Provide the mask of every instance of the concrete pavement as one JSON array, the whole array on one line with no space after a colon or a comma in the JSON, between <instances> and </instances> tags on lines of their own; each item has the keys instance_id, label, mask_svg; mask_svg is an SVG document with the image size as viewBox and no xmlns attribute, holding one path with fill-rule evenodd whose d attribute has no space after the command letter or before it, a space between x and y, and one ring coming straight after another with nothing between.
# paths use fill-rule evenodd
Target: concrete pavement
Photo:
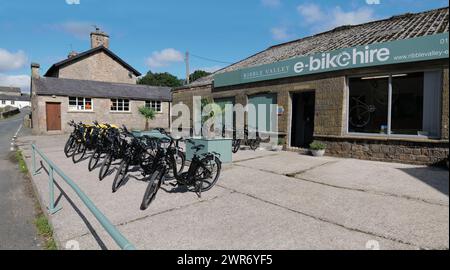
<instances>
[{"instance_id":1,"label":"concrete pavement","mask_svg":"<svg viewBox=\"0 0 450 270\"><path fill-rule=\"evenodd\" d=\"M143 181L131 180L116 194L112 194L111 187L114 174L101 182L97 179L98 170L90 174L87 169L87 161L74 165L70 159L66 159L62 150L66 137L25 137L22 142L26 155L30 156L29 143L34 142L63 170L81 187L99 208L138 249L366 249L366 244L376 240L381 249L449 249L449 223L448 170L408 165L330 158L314 158L293 153L257 151L243 151L234 156L234 166L223 171L218 186L199 199L192 193L166 186L159 192L155 201L147 211L140 211L139 207L146 185ZM70 240L78 240L81 249L118 249L115 244L67 185L60 179L56 179L63 193L57 190L58 204L64 208L51 217L57 240L62 247ZM45 171L33 179L44 205L48 203L48 177Z\"/></svg>"},{"instance_id":2,"label":"concrete pavement","mask_svg":"<svg viewBox=\"0 0 450 270\"><path fill-rule=\"evenodd\" d=\"M33 223L35 216L34 204L31 195L32 191L28 182L19 171L16 163L11 162L10 147L11 139L17 132L23 120L24 115L30 111L25 110L20 114L4 120L0 120L0 249L17 250L28 249L40 249L41 243L37 236L35 227ZM26 129L21 129L19 136L25 135L26 136L30 135L30 130Z\"/></svg>"}]
</instances>

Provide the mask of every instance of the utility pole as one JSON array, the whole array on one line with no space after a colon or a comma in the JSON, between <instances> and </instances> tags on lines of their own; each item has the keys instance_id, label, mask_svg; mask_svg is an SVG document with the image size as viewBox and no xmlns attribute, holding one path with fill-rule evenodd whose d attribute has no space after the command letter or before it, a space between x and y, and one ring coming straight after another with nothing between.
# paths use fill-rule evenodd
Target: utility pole
<instances>
[{"instance_id":1,"label":"utility pole","mask_svg":"<svg viewBox=\"0 0 450 270\"><path fill-rule=\"evenodd\" d=\"M190 73L189 58L189 53L190 52L186 51L185 61L186 65L186 84L189 84L190 82Z\"/></svg>"}]
</instances>

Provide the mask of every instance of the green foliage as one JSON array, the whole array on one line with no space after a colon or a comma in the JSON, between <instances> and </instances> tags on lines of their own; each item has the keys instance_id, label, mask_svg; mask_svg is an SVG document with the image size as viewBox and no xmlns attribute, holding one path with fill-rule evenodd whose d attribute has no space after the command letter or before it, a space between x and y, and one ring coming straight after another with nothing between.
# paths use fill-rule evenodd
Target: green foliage
<instances>
[{"instance_id":1,"label":"green foliage","mask_svg":"<svg viewBox=\"0 0 450 270\"><path fill-rule=\"evenodd\" d=\"M177 77L167 72L161 73L154 73L150 71L147 74L141 78L138 79L137 83L143 85L157 86L172 87L179 87L183 85L183 80L178 79Z\"/></svg>"},{"instance_id":2,"label":"green foliage","mask_svg":"<svg viewBox=\"0 0 450 270\"><path fill-rule=\"evenodd\" d=\"M286 141L286 139L284 138L279 138L278 141L278 145L283 145L281 146L285 145Z\"/></svg>"},{"instance_id":3,"label":"green foliage","mask_svg":"<svg viewBox=\"0 0 450 270\"><path fill-rule=\"evenodd\" d=\"M149 120L153 120L155 118L156 114L156 112L152 109L148 107L144 106L143 106L139 108L139 112L145 119Z\"/></svg>"},{"instance_id":4,"label":"green foliage","mask_svg":"<svg viewBox=\"0 0 450 270\"><path fill-rule=\"evenodd\" d=\"M190 75L190 82L193 82L203 77L205 77L211 74L211 73L201 70L196 70L195 72Z\"/></svg>"},{"instance_id":5,"label":"green foliage","mask_svg":"<svg viewBox=\"0 0 450 270\"><path fill-rule=\"evenodd\" d=\"M146 122L145 129L148 130L149 128L149 120L151 120L155 119L156 115L156 112L152 109L148 107L144 106L140 107L139 108L139 113L145 118Z\"/></svg>"},{"instance_id":6,"label":"green foliage","mask_svg":"<svg viewBox=\"0 0 450 270\"><path fill-rule=\"evenodd\" d=\"M53 230L48 221L48 220L43 213L40 213L34 222L35 225L37 229L39 235L43 237L45 240L45 249L50 250L56 250L57 248L56 244L53 238Z\"/></svg>"},{"instance_id":7,"label":"green foliage","mask_svg":"<svg viewBox=\"0 0 450 270\"><path fill-rule=\"evenodd\" d=\"M18 161L19 169L20 171L25 174L28 173L28 169L26 164L23 158L22 152L21 151L17 151L15 156L17 163Z\"/></svg>"},{"instance_id":8,"label":"green foliage","mask_svg":"<svg viewBox=\"0 0 450 270\"><path fill-rule=\"evenodd\" d=\"M317 151L321 150L325 150L327 146L326 145L326 144L316 141L314 141L314 142L310 144L310 149L313 150L317 150Z\"/></svg>"}]
</instances>

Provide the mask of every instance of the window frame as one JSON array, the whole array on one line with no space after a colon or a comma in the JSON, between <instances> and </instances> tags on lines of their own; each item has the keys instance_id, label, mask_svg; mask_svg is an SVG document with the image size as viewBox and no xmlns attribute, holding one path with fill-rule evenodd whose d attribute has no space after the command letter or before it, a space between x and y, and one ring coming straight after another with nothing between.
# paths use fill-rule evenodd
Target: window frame
<instances>
[{"instance_id":1,"label":"window frame","mask_svg":"<svg viewBox=\"0 0 450 270\"><path fill-rule=\"evenodd\" d=\"M130 113L131 111L131 101L130 99L118 98L111 98L110 101L111 103L110 108L110 112L115 113ZM116 110L113 110L112 107L113 107L112 105L115 101L116 103ZM128 103L128 110L125 110L125 104ZM121 106L119 106L119 101L122 101ZM122 110L119 110L119 107L122 107Z\"/></svg>"},{"instance_id":2,"label":"window frame","mask_svg":"<svg viewBox=\"0 0 450 270\"><path fill-rule=\"evenodd\" d=\"M68 112L93 112L94 110L94 105L93 98L89 97L81 97L69 96L68 99L69 99L68 106ZM71 108L70 101L71 98L75 98L76 100L76 104L77 104L75 109L73 108ZM80 109L78 108L78 104L80 99L84 100L83 101L83 105L84 109ZM91 109L86 109L86 99L90 99Z\"/></svg>"},{"instance_id":3,"label":"window frame","mask_svg":"<svg viewBox=\"0 0 450 270\"><path fill-rule=\"evenodd\" d=\"M148 108L152 109L157 113L163 113L163 106L162 108L163 103L162 101L154 100L146 100L145 102L145 106ZM157 108L156 110L154 106L152 106L152 103L155 103L155 106L158 102L159 104L159 111ZM146 105L150 104L149 105L149 106Z\"/></svg>"},{"instance_id":4,"label":"window frame","mask_svg":"<svg viewBox=\"0 0 450 270\"><path fill-rule=\"evenodd\" d=\"M392 133L392 93L393 95L392 81L393 75L400 74L406 74L424 72L422 73L431 72L438 72L441 77L440 87L439 91L443 92L442 91L442 83L443 69L421 69L417 70L415 69L413 70L401 70L393 72L392 71L381 73L376 73L360 74L356 75L346 76L345 85L345 107L346 105L345 114L346 112L345 121L345 131L346 135L358 137L390 138L405 139L440 139L442 135L432 136L421 135L395 134ZM375 77L379 76L388 76L389 81L388 88L388 117L387 121L388 123L387 134L370 133L354 132L350 132L349 118L350 116L350 78ZM442 95L438 102L439 106L442 106ZM439 115L439 121L443 120L442 119L442 114ZM440 127L439 134L441 133L442 127Z\"/></svg>"}]
</instances>

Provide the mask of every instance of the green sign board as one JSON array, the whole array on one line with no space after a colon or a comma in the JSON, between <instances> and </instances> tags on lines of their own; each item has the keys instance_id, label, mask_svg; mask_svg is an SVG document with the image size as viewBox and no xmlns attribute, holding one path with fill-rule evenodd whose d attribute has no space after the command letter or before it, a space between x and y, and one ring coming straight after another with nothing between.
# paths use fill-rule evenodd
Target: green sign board
<instances>
[{"instance_id":1,"label":"green sign board","mask_svg":"<svg viewBox=\"0 0 450 270\"><path fill-rule=\"evenodd\" d=\"M422 37L382 43L377 43L369 45L343 49L306 56L298 57L274 63L214 75L214 87L220 87L291 77L334 71L357 68L413 62L440 59L444 59L449 57L449 33L438 34Z\"/></svg>"}]
</instances>

